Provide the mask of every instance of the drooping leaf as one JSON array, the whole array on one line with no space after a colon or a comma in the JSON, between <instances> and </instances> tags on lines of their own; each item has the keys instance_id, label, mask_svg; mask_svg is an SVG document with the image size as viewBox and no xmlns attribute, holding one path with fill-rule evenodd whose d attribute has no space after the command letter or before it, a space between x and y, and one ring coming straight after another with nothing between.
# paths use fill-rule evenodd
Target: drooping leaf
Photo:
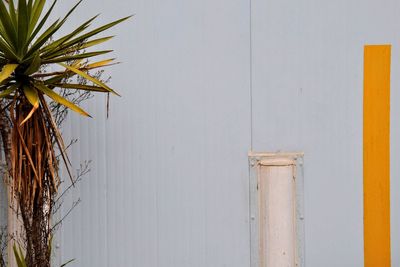
<instances>
[{"instance_id":1,"label":"drooping leaf","mask_svg":"<svg viewBox=\"0 0 400 267\"><path fill-rule=\"evenodd\" d=\"M39 98L37 90L35 88L28 86L24 85L26 86L23 86L23 90L25 95L28 100L32 105L33 106L30 112L26 117L21 123L20 125L22 125L31 118L34 113L39 107Z\"/></svg>"},{"instance_id":2,"label":"drooping leaf","mask_svg":"<svg viewBox=\"0 0 400 267\"><path fill-rule=\"evenodd\" d=\"M17 86L15 85L11 85L13 86L10 86L6 89L5 90L0 92L0 98L4 98L8 96L14 92L17 88Z\"/></svg>"},{"instance_id":3,"label":"drooping leaf","mask_svg":"<svg viewBox=\"0 0 400 267\"><path fill-rule=\"evenodd\" d=\"M101 67L107 66L113 63L113 64L117 64L112 62L116 59L114 58L111 59L109 59L96 62L89 64L84 68L91 69Z\"/></svg>"},{"instance_id":4,"label":"drooping leaf","mask_svg":"<svg viewBox=\"0 0 400 267\"><path fill-rule=\"evenodd\" d=\"M105 92L103 93L109 92L109 91L101 87L97 86L86 85L78 84L65 83L61 84L54 84L55 87L73 89L82 90L100 92Z\"/></svg>"},{"instance_id":5,"label":"drooping leaf","mask_svg":"<svg viewBox=\"0 0 400 267\"><path fill-rule=\"evenodd\" d=\"M18 66L18 64L9 64L5 65L0 73L0 83L11 76L14 71Z\"/></svg>"},{"instance_id":6,"label":"drooping leaf","mask_svg":"<svg viewBox=\"0 0 400 267\"><path fill-rule=\"evenodd\" d=\"M37 90L34 88L26 85L22 87L25 95L28 100L32 105L33 107L38 108L39 106L39 98Z\"/></svg>"},{"instance_id":7,"label":"drooping leaf","mask_svg":"<svg viewBox=\"0 0 400 267\"><path fill-rule=\"evenodd\" d=\"M25 262L24 257L21 250L18 251L18 250L15 244L13 246L13 250L14 254L18 267L27 267L26 263Z\"/></svg>"},{"instance_id":8,"label":"drooping leaf","mask_svg":"<svg viewBox=\"0 0 400 267\"><path fill-rule=\"evenodd\" d=\"M60 63L58 64L64 67L86 79L103 88L110 92L119 96L121 96L112 89L97 79L78 69L63 63Z\"/></svg>"},{"instance_id":9,"label":"drooping leaf","mask_svg":"<svg viewBox=\"0 0 400 267\"><path fill-rule=\"evenodd\" d=\"M90 115L85 111L73 103L69 101L63 97L56 93L45 85L39 82L38 82L34 84L35 87L49 97L55 101L63 105L80 114L86 116L90 117Z\"/></svg>"},{"instance_id":10,"label":"drooping leaf","mask_svg":"<svg viewBox=\"0 0 400 267\"><path fill-rule=\"evenodd\" d=\"M22 249L19 245L20 259L21 257L22 267L27 267L27 264L26 264Z\"/></svg>"},{"instance_id":11,"label":"drooping leaf","mask_svg":"<svg viewBox=\"0 0 400 267\"><path fill-rule=\"evenodd\" d=\"M66 169L73 186L74 186L74 180L70 167L71 163L68 156L66 152L66 147L60 132L56 124L52 114L49 108L49 107L44 99L43 95L40 95L41 102L43 103L43 108L46 115L47 113L47 117L49 120L50 129L51 129L55 137L55 140L60 150L61 157L62 157L65 164Z\"/></svg>"}]
</instances>

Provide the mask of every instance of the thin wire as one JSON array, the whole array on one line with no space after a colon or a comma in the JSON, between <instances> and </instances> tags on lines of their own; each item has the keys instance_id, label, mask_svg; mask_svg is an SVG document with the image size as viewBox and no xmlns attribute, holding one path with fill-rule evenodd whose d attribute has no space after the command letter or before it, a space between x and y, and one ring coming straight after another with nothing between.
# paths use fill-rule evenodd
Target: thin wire
<instances>
[{"instance_id":1,"label":"thin wire","mask_svg":"<svg viewBox=\"0 0 400 267\"><path fill-rule=\"evenodd\" d=\"M249 87L250 107L250 150L253 151L253 54L252 25L252 0L249 0L249 52L249 65L250 63L249 70L250 79L249 82Z\"/></svg>"},{"instance_id":2,"label":"thin wire","mask_svg":"<svg viewBox=\"0 0 400 267\"><path fill-rule=\"evenodd\" d=\"M253 85L252 81L253 75L253 68L252 70L253 63L252 56L253 58L252 43L252 0L249 0L249 65L250 63L249 69L249 73L250 77L249 82L250 118L250 151L253 151ZM249 253L250 251L249 260L249 265L251 266L254 259L253 258L252 244L253 240L252 233L252 228L251 230L252 224L251 220L252 212L251 202L252 196L252 191L251 174L252 174L250 162L249 160L249 169L248 186L249 194L248 203L249 233Z\"/></svg>"}]
</instances>

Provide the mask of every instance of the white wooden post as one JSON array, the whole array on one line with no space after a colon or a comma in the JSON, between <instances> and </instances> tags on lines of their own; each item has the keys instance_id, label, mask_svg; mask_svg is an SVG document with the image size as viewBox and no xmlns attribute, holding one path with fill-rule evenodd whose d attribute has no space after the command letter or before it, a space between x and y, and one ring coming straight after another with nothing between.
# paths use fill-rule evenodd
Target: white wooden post
<instances>
[{"instance_id":1,"label":"white wooden post","mask_svg":"<svg viewBox=\"0 0 400 267\"><path fill-rule=\"evenodd\" d=\"M13 247L14 243L18 243L23 244L20 235L24 231L21 219L16 212L18 211L18 206L15 198L13 194L12 186L12 182L8 174L6 162L4 152L0 149L0 188L1 186L0 195L1 206L0 217L0 227L7 226L7 232L2 234L6 234L7 246L7 255L2 255L7 257L7 267L17 267L17 263L15 259L14 254ZM13 241L9 241L11 237Z\"/></svg>"}]
</instances>

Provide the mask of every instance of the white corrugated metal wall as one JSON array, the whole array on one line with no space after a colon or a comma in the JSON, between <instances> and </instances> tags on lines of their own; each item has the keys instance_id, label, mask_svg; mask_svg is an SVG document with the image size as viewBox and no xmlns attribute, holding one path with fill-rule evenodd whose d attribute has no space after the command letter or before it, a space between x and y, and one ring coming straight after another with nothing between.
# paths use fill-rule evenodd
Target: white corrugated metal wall
<instances>
[{"instance_id":1,"label":"white corrugated metal wall","mask_svg":"<svg viewBox=\"0 0 400 267\"><path fill-rule=\"evenodd\" d=\"M293 150L305 152L306 266L361 266L363 261L362 220L362 58L364 43L393 43L393 59L399 56L397 21L400 5L397 1L287 1L253 0L251 10L249 1L204 1L104 1L95 3L94 14L99 8L109 18L136 12L136 18L115 30L119 36L112 44L125 63L112 69L113 86L119 88L124 98L112 100L111 118L105 121L104 98L100 97L88 104L89 110L97 116L87 124L87 120L74 116L64 132L80 138L81 144L73 149L75 164L84 159L93 159L92 171L74 195L82 197L82 204L65 223L60 248L64 259L77 258L76 266L235 266L240 267L249 265L248 184L247 153L253 142L253 151ZM399 264L398 211L398 166L392 164L392 229L393 265ZM392 68L392 114L399 110L397 103L398 63L394 60ZM400 129L398 121L392 117L392 161L398 159L396 134ZM87 6L95 2L86 0Z\"/></svg>"},{"instance_id":2,"label":"white corrugated metal wall","mask_svg":"<svg viewBox=\"0 0 400 267\"><path fill-rule=\"evenodd\" d=\"M76 257L75 266L186 266L249 266L248 172L247 153L250 147L249 1L86 1L77 18L103 11L103 21L134 13L135 18L112 31L118 37L110 44L124 63L112 68L112 86L122 94L122 98L112 97L110 118L105 120L105 98L100 96L87 104L88 111L96 117L92 120L72 115L71 122L64 129L65 136L80 137L80 145L73 147L71 153L75 166L85 159L93 160L92 171L70 198L81 198L82 203L64 223L60 243L61 263ZM60 11L70 4L64 1Z\"/></svg>"},{"instance_id":3,"label":"white corrugated metal wall","mask_svg":"<svg viewBox=\"0 0 400 267\"><path fill-rule=\"evenodd\" d=\"M124 64L111 68L112 84L124 97L112 99L109 120L105 119L105 97L98 96L86 104L86 108L96 118L91 120L72 115L62 131L69 138L79 138L81 142L70 150L74 166L87 159L93 161L91 171L70 195L64 205L64 213L78 197L83 201L65 221L58 238L59 263L76 257L75 266L194 267L241 267L250 265L248 172L247 151L305 151L306 267L346 267L363 266L362 207L362 79L363 45L367 43L393 43L392 84L392 254L394 267L400 264L399 211L399 167L394 163L398 160L400 124L396 117L400 110L398 89L399 83L399 20L400 2L392 0L384 1L340 0L336 1L242 0L163 0L101 1L87 0L75 17L77 23L90 15L103 11L102 22L128 14L137 13L135 18L111 32L119 36L110 44ZM65 11L70 2L64 1L59 5L59 11Z\"/></svg>"}]
</instances>

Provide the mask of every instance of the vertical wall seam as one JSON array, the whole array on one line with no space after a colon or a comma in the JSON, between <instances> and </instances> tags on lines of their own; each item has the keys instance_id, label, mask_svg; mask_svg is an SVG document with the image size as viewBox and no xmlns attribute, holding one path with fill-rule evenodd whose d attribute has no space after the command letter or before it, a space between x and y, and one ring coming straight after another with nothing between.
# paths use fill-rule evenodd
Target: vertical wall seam
<instances>
[{"instance_id":1,"label":"vertical wall seam","mask_svg":"<svg viewBox=\"0 0 400 267\"><path fill-rule=\"evenodd\" d=\"M249 14L248 12L249 20L249 102L250 106L249 110L250 128L249 135L250 133L250 151L253 151L253 91L252 93L253 87L253 62L252 39L252 0L249 0ZM251 216L251 170L250 161L248 161L248 218L249 222L248 226L249 236L249 266L253 265L252 264L252 249Z\"/></svg>"},{"instance_id":2,"label":"vertical wall seam","mask_svg":"<svg viewBox=\"0 0 400 267\"><path fill-rule=\"evenodd\" d=\"M108 207L108 165L107 156L109 152L108 149L108 145L107 138L108 134L107 129L107 122L108 118L105 118L106 121L103 123L104 127L104 146L105 152L103 156L104 164L105 178L104 176L105 182L104 187L105 209L105 216L104 220L105 226L105 230L107 231L104 236L105 238L105 245L106 251L105 256L105 260L108 266L109 266L109 256L108 235L108 228L109 224Z\"/></svg>"},{"instance_id":3,"label":"vertical wall seam","mask_svg":"<svg viewBox=\"0 0 400 267\"><path fill-rule=\"evenodd\" d=\"M253 43L252 26L252 0L249 0L249 77L249 87L250 107L250 149L252 152L253 148L253 46L252 48Z\"/></svg>"}]
</instances>

